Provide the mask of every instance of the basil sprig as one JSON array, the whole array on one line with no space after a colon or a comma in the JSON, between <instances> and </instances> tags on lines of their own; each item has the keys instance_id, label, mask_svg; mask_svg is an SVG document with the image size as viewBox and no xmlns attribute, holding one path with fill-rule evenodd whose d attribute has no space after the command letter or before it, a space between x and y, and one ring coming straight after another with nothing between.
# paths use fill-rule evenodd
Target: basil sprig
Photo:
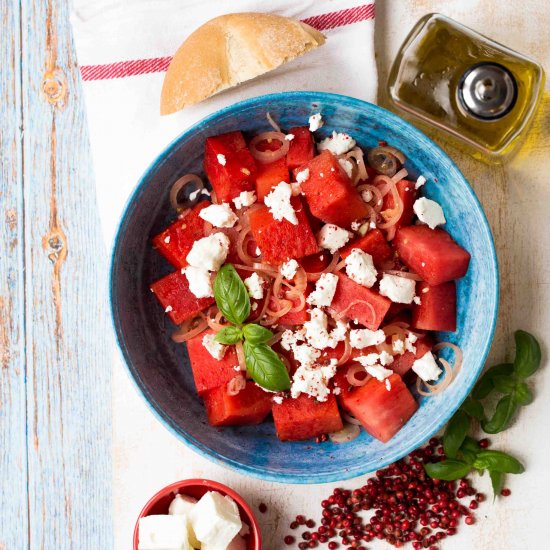
<instances>
[{"instance_id":1,"label":"basil sprig","mask_svg":"<svg viewBox=\"0 0 550 550\"><path fill-rule=\"evenodd\" d=\"M273 336L273 332L258 324L243 324L250 314L250 299L245 285L232 264L225 264L217 273L214 283L214 295L217 306L224 317L233 324L225 327L216 334L215 340L226 345L234 345L244 340L243 348L247 370L253 380L263 388L272 391L284 391L290 389L290 379L287 369L278 355L267 343Z\"/></svg>"},{"instance_id":2,"label":"basil sprig","mask_svg":"<svg viewBox=\"0 0 550 550\"><path fill-rule=\"evenodd\" d=\"M520 330L515 333L516 351L514 362L499 364L488 369L478 382L472 392L446 426L443 438L443 445L446 459L440 462L424 464L429 477L445 480L455 480L465 476L472 470L489 471L495 496L502 488L504 473L519 474L524 471L524 467L517 459L503 452L481 449L476 440L468 436L471 427L472 419L478 420L485 432L493 434L505 430L510 424L519 408L532 403L533 395L525 380L536 372L540 365L541 359L540 345L534 336L524 331ZM495 391L502 395L490 417L486 415L482 401Z\"/></svg>"}]
</instances>

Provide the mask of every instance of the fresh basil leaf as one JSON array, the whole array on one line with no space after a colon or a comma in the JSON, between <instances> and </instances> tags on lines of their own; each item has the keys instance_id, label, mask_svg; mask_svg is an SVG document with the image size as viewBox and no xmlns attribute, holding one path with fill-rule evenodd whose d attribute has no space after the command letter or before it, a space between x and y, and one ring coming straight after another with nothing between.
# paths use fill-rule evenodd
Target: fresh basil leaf
<instances>
[{"instance_id":1,"label":"fresh basil leaf","mask_svg":"<svg viewBox=\"0 0 550 550\"><path fill-rule=\"evenodd\" d=\"M425 472L432 478L447 481L453 481L461 478L467 475L471 470L471 466L464 461L453 459L449 459L436 463L428 463L424 464Z\"/></svg>"},{"instance_id":2,"label":"fresh basil leaf","mask_svg":"<svg viewBox=\"0 0 550 550\"><path fill-rule=\"evenodd\" d=\"M532 375L539 368L541 360L541 351L539 343L534 336L525 331L519 330L515 332L516 352L514 363L514 369L515 373L519 378L524 379Z\"/></svg>"},{"instance_id":3,"label":"fresh basil leaf","mask_svg":"<svg viewBox=\"0 0 550 550\"><path fill-rule=\"evenodd\" d=\"M477 469L485 469L502 473L520 474L524 472L525 468L518 460L504 452L493 450L485 450L479 452L473 465Z\"/></svg>"},{"instance_id":4,"label":"fresh basil leaf","mask_svg":"<svg viewBox=\"0 0 550 550\"><path fill-rule=\"evenodd\" d=\"M462 410L472 417L480 421L485 419L485 415L484 410L482 404L471 396L469 396L464 402L461 407Z\"/></svg>"},{"instance_id":5,"label":"fresh basil leaf","mask_svg":"<svg viewBox=\"0 0 550 550\"><path fill-rule=\"evenodd\" d=\"M290 380L288 372L285 366L277 354L270 347L265 344L254 344L244 341L244 352L246 365L248 372L252 378L257 384L266 389L272 391L283 391L290 389Z\"/></svg>"},{"instance_id":6,"label":"fresh basil leaf","mask_svg":"<svg viewBox=\"0 0 550 550\"><path fill-rule=\"evenodd\" d=\"M232 264L226 264L218 271L213 285L216 304L226 319L235 324L242 324L250 314L250 299L245 285Z\"/></svg>"},{"instance_id":7,"label":"fresh basil leaf","mask_svg":"<svg viewBox=\"0 0 550 550\"><path fill-rule=\"evenodd\" d=\"M259 344L266 343L274 336L272 332L264 327L260 325L256 324L248 324L243 327L243 333L246 340L247 341L253 344Z\"/></svg>"},{"instance_id":8,"label":"fresh basil leaf","mask_svg":"<svg viewBox=\"0 0 550 550\"><path fill-rule=\"evenodd\" d=\"M459 449L464 441L470 427L470 419L466 412L459 409L453 416L447 425L443 437L443 445L446 457L454 459L455 458Z\"/></svg>"},{"instance_id":9,"label":"fresh basil leaf","mask_svg":"<svg viewBox=\"0 0 550 550\"><path fill-rule=\"evenodd\" d=\"M243 335L242 331L239 327L231 325L223 328L216 335L214 339L222 344L229 345L233 345L242 340Z\"/></svg>"},{"instance_id":10,"label":"fresh basil leaf","mask_svg":"<svg viewBox=\"0 0 550 550\"><path fill-rule=\"evenodd\" d=\"M506 395L498 402L494 413L491 419L481 423L483 430L488 433L493 434L498 433L506 429L509 425L518 408L518 405L512 395Z\"/></svg>"},{"instance_id":11,"label":"fresh basil leaf","mask_svg":"<svg viewBox=\"0 0 550 550\"><path fill-rule=\"evenodd\" d=\"M515 401L520 405L525 406L530 404L533 400L533 395L529 387L523 382L518 382L515 389L513 396Z\"/></svg>"},{"instance_id":12,"label":"fresh basil leaf","mask_svg":"<svg viewBox=\"0 0 550 550\"><path fill-rule=\"evenodd\" d=\"M501 472L490 470L489 472L492 485L493 492L494 498L499 495L502 489L503 485L503 475Z\"/></svg>"},{"instance_id":13,"label":"fresh basil leaf","mask_svg":"<svg viewBox=\"0 0 550 550\"><path fill-rule=\"evenodd\" d=\"M480 448L478 442L473 438L469 436L466 436L457 454L458 454L459 458L472 465L476 458L478 453L480 452Z\"/></svg>"},{"instance_id":14,"label":"fresh basil leaf","mask_svg":"<svg viewBox=\"0 0 550 550\"><path fill-rule=\"evenodd\" d=\"M496 390L501 393L505 394L509 394L513 392L516 386L515 378L511 375L498 375L493 377L493 385Z\"/></svg>"},{"instance_id":15,"label":"fresh basil leaf","mask_svg":"<svg viewBox=\"0 0 550 550\"><path fill-rule=\"evenodd\" d=\"M503 363L489 368L482 376L476 385L472 393L472 395L475 399L480 400L488 396L494 388L493 381L493 377L500 375L508 375L513 373L514 367L511 363Z\"/></svg>"}]
</instances>

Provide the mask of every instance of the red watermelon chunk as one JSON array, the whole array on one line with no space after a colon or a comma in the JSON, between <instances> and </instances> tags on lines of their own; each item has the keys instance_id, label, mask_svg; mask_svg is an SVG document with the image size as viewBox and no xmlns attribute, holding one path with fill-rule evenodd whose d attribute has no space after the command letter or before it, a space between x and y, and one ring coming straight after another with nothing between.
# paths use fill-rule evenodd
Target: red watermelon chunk
<instances>
[{"instance_id":1,"label":"red watermelon chunk","mask_svg":"<svg viewBox=\"0 0 550 550\"><path fill-rule=\"evenodd\" d=\"M244 389L234 396L228 395L226 385L210 390L203 396L209 423L214 426L225 426L248 425L259 424L268 416L271 411L272 403L271 395L260 388L254 382L248 381Z\"/></svg>"},{"instance_id":2,"label":"red watermelon chunk","mask_svg":"<svg viewBox=\"0 0 550 550\"><path fill-rule=\"evenodd\" d=\"M340 255L344 259L350 255L353 249L357 248L371 255L373 259L373 262L377 268L381 268L391 260L393 256L393 252L382 232L378 229L373 229L366 233L364 236L357 239L348 244L339 251Z\"/></svg>"},{"instance_id":3,"label":"red watermelon chunk","mask_svg":"<svg viewBox=\"0 0 550 550\"><path fill-rule=\"evenodd\" d=\"M292 197L291 202L297 216L298 224L294 225L285 219L281 221L275 220L267 207L262 206L250 212L249 218L252 234L262 253L262 260L267 263L278 264L291 258L298 259L316 253L319 249L303 208L299 197Z\"/></svg>"},{"instance_id":4,"label":"red watermelon chunk","mask_svg":"<svg viewBox=\"0 0 550 550\"><path fill-rule=\"evenodd\" d=\"M215 359L204 346L202 342L204 336L208 334L213 334L213 331L208 330L187 341L187 348L197 391L199 395L221 386L225 387L227 383L241 374L233 368L239 363L234 346L228 346L224 356L221 360Z\"/></svg>"},{"instance_id":5,"label":"red watermelon chunk","mask_svg":"<svg viewBox=\"0 0 550 550\"><path fill-rule=\"evenodd\" d=\"M415 214L413 208L414 203L417 197L417 192L415 188L415 183L407 180L401 180L396 185L397 191L403 203L403 212L395 225L396 228L407 226L411 224ZM392 210L395 206L394 198L392 193L389 193L384 196L382 210Z\"/></svg>"},{"instance_id":6,"label":"red watermelon chunk","mask_svg":"<svg viewBox=\"0 0 550 550\"><path fill-rule=\"evenodd\" d=\"M430 337L426 336L418 339L414 344L416 352L407 351L401 355L394 355L394 362L387 366L402 377L411 369L415 360L422 357L433 348L434 343Z\"/></svg>"},{"instance_id":7,"label":"red watermelon chunk","mask_svg":"<svg viewBox=\"0 0 550 550\"><path fill-rule=\"evenodd\" d=\"M470 259L470 254L455 242L447 232L442 229L431 229L424 225L416 225L398 229L394 242L401 260L414 272L421 276L423 280L432 285L436 285L463 277L467 271Z\"/></svg>"},{"instance_id":8,"label":"red watermelon chunk","mask_svg":"<svg viewBox=\"0 0 550 550\"><path fill-rule=\"evenodd\" d=\"M393 374L388 378L391 390L387 390L385 381L381 382L374 378L370 379L364 386L355 388L351 391L342 391L338 398L343 408L355 416L361 423L369 434L385 443L391 439L404 425L412 416L418 407L414 398L398 374Z\"/></svg>"},{"instance_id":9,"label":"red watermelon chunk","mask_svg":"<svg viewBox=\"0 0 550 550\"><path fill-rule=\"evenodd\" d=\"M300 170L309 169L309 178L302 185L302 191L304 192L312 214L326 223L332 223L342 227L349 227L353 221L364 218L368 215L368 207L352 184L350 179L339 164L337 159L330 151L325 150L300 168Z\"/></svg>"},{"instance_id":10,"label":"red watermelon chunk","mask_svg":"<svg viewBox=\"0 0 550 550\"><path fill-rule=\"evenodd\" d=\"M246 146L241 132L233 132L207 138L205 145L204 168L207 176L211 183L219 202L229 202L243 191L250 191L255 189L254 183L256 174L256 165L254 159ZM218 159L218 155L223 155L226 164L221 164Z\"/></svg>"},{"instance_id":11,"label":"red watermelon chunk","mask_svg":"<svg viewBox=\"0 0 550 550\"><path fill-rule=\"evenodd\" d=\"M431 286L424 282L420 283L417 288L417 293L420 298L421 303L418 305L414 305L412 312L412 326L418 329L438 331L456 331L456 286L454 281L450 281L436 286Z\"/></svg>"},{"instance_id":12,"label":"red watermelon chunk","mask_svg":"<svg viewBox=\"0 0 550 550\"><path fill-rule=\"evenodd\" d=\"M257 163L256 188L258 200L261 201L271 192L272 188L277 186L281 182L289 183L290 180L285 158L283 157L275 161L267 164Z\"/></svg>"},{"instance_id":13,"label":"red watermelon chunk","mask_svg":"<svg viewBox=\"0 0 550 550\"><path fill-rule=\"evenodd\" d=\"M342 273L337 274L339 280L331 306L331 308L337 313L345 312L344 317L357 321L366 327L372 330L377 330L382 322L391 304L389 299L379 294L375 291L358 284Z\"/></svg>"},{"instance_id":14,"label":"red watermelon chunk","mask_svg":"<svg viewBox=\"0 0 550 550\"><path fill-rule=\"evenodd\" d=\"M295 127L290 129L288 133L294 135L294 138L290 141L289 150L286 157L286 162L289 170L292 170L304 164L310 160L315 156L314 143L312 135L308 127Z\"/></svg>"},{"instance_id":15,"label":"red watermelon chunk","mask_svg":"<svg viewBox=\"0 0 550 550\"><path fill-rule=\"evenodd\" d=\"M196 298L189 289L187 277L178 270L158 280L151 285L151 289L173 323L178 325L195 316L200 312L214 303L214 297L204 298Z\"/></svg>"},{"instance_id":16,"label":"red watermelon chunk","mask_svg":"<svg viewBox=\"0 0 550 550\"><path fill-rule=\"evenodd\" d=\"M331 394L325 402L320 402L302 393L297 399L287 398L280 404L274 404L272 410L277 434L280 440L288 440L293 441L309 439L323 434L335 432L344 428L335 396Z\"/></svg>"},{"instance_id":17,"label":"red watermelon chunk","mask_svg":"<svg viewBox=\"0 0 550 550\"><path fill-rule=\"evenodd\" d=\"M205 225L205 221L199 216L200 211L211 204L207 201L202 201L197 204L182 218L180 218L161 233L157 235L152 239L153 247L159 251L175 268L182 268L188 265L186 258L195 241L200 239L206 236L204 229Z\"/></svg>"}]
</instances>

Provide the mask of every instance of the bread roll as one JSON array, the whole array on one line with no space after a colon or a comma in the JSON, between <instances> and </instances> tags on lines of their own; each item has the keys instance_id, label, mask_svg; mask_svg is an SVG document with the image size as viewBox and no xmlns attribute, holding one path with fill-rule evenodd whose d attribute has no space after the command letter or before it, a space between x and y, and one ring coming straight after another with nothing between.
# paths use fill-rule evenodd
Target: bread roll
<instances>
[{"instance_id":1,"label":"bread roll","mask_svg":"<svg viewBox=\"0 0 550 550\"><path fill-rule=\"evenodd\" d=\"M224 15L210 20L191 34L180 47L172 59L164 80L161 96L161 114L166 115L197 103L221 91L258 76L275 68L325 43L325 37L318 31L306 24L281 16L262 13L237 13Z\"/></svg>"}]
</instances>

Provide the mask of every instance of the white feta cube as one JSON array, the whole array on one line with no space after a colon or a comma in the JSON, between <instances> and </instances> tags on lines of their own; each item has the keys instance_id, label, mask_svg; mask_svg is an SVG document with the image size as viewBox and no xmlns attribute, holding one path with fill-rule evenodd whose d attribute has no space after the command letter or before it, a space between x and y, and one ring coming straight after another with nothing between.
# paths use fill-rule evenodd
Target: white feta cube
<instances>
[{"instance_id":1,"label":"white feta cube","mask_svg":"<svg viewBox=\"0 0 550 550\"><path fill-rule=\"evenodd\" d=\"M434 358L433 354L431 352L427 352L425 355L420 358L415 360L411 369L425 382L437 380L442 372L442 369L438 365Z\"/></svg>"},{"instance_id":2,"label":"white feta cube","mask_svg":"<svg viewBox=\"0 0 550 550\"><path fill-rule=\"evenodd\" d=\"M376 282L377 278L377 271L374 265L372 256L369 254L355 247L345 259L346 269L346 274L355 282L370 289Z\"/></svg>"},{"instance_id":3,"label":"white feta cube","mask_svg":"<svg viewBox=\"0 0 550 550\"><path fill-rule=\"evenodd\" d=\"M315 290L310 293L307 299L307 302L318 307L326 307L330 306L334 297L336 290L338 281L338 277L331 273L323 273L317 281L316 284Z\"/></svg>"},{"instance_id":4,"label":"white feta cube","mask_svg":"<svg viewBox=\"0 0 550 550\"><path fill-rule=\"evenodd\" d=\"M414 202L413 209L418 218L421 222L427 224L432 229L438 226L447 223L441 206L436 202L425 197L421 197Z\"/></svg>"},{"instance_id":5,"label":"white feta cube","mask_svg":"<svg viewBox=\"0 0 550 550\"><path fill-rule=\"evenodd\" d=\"M213 297L213 290L211 276L209 271L199 267L195 267L190 265L183 269L183 271L188 281L190 292L198 298Z\"/></svg>"},{"instance_id":6,"label":"white feta cube","mask_svg":"<svg viewBox=\"0 0 550 550\"><path fill-rule=\"evenodd\" d=\"M351 236L349 231L333 224L325 224L318 233L317 240L320 247L327 249L333 254L347 243Z\"/></svg>"},{"instance_id":7,"label":"white feta cube","mask_svg":"<svg viewBox=\"0 0 550 550\"><path fill-rule=\"evenodd\" d=\"M242 191L239 196L233 199L233 202L236 208L239 210L245 207L251 206L253 204L257 201L257 199L255 191Z\"/></svg>"},{"instance_id":8,"label":"white feta cube","mask_svg":"<svg viewBox=\"0 0 550 550\"><path fill-rule=\"evenodd\" d=\"M228 347L215 340L215 334L211 334L204 335L202 340L202 344L207 350L213 358L219 360L223 359Z\"/></svg>"},{"instance_id":9,"label":"white feta cube","mask_svg":"<svg viewBox=\"0 0 550 550\"><path fill-rule=\"evenodd\" d=\"M187 527L187 521L185 516L177 515L166 515L152 515L144 517L139 520L139 535L138 550L190 550Z\"/></svg>"},{"instance_id":10,"label":"white feta cube","mask_svg":"<svg viewBox=\"0 0 550 550\"><path fill-rule=\"evenodd\" d=\"M294 259L291 259L284 263L280 267L280 272L283 277L288 280L293 279L296 274L297 270L299 266L298 262Z\"/></svg>"},{"instance_id":11,"label":"white feta cube","mask_svg":"<svg viewBox=\"0 0 550 550\"><path fill-rule=\"evenodd\" d=\"M264 198L264 203L269 209L274 219L278 221L285 219L294 225L298 225L298 220L294 209L290 201L292 194L292 189L289 183L281 182Z\"/></svg>"},{"instance_id":12,"label":"white feta cube","mask_svg":"<svg viewBox=\"0 0 550 550\"><path fill-rule=\"evenodd\" d=\"M386 340L386 336L383 330L379 330L373 331L369 329L355 329L350 331L350 344L352 348L358 349L362 349L371 346L377 345L382 343Z\"/></svg>"},{"instance_id":13,"label":"white feta cube","mask_svg":"<svg viewBox=\"0 0 550 550\"><path fill-rule=\"evenodd\" d=\"M414 280L398 276L399 275L384 274L380 283L380 294L387 297L394 303L403 303L408 304L412 303L415 293L416 283Z\"/></svg>"},{"instance_id":14,"label":"white feta cube","mask_svg":"<svg viewBox=\"0 0 550 550\"><path fill-rule=\"evenodd\" d=\"M322 402L327 400L330 390L328 386L330 380L336 373L336 364L330 364L325 366L314 366L310 367L304 366L300 366L294 374L291 389L291 396L296 399L302 392Z\"/></svg>"},{"instance_id":15,"label":"white feta cube","mask_svg":"<svg viewBox=\"0 0 550 550\"><path fill-rule=\"evenodd\" d=\"M351 136L346 133L338 133L334 130L331 136L326 138L320 142L317 146L318 151L328 150L335 155L341 155L346 153L352 149L355 146L356 142Z\"/></svg>"},{"instance_id":16,"label":"white feta cube","mask_svg":"<svg viewBox=\"0 0 550 550\"><path fill-rule=\"evenodd\" d=\"M232 210L229 204L225 203L220 204L213 204L201 210L198 216L210 223L215 227L220 228L229 228L234 226L238 219L234 212Z\"/></svg>"},{"instance_id":17,"label":"white feta cube","mask_svg":"<svg viewBox=\"0 0 550 550\"><path fill-rule=\"evenodd\" d=\"M186 515L193 508L197 501L197 499L187 495L177 494L174 498L170 504L168 513L171 515Z\"/></svg>"},{"instance_id":18,"label":"white feta cube","mask_svg":"<svg viewBox=\"0 0 550 550\"><path fill-rule=\"evenodd\" d=\"M222 264L224 263L228 253L230 244L229 238L223 233L217 232L194 242L192 247L186 258L189 265L211 271L218 271Z\"/></svg>"},{"instance_id":19,"label":"white feta cube","mask_svg":"<svg viewBox=\"0 0 550 550\"><path fill-rule=\"evenodd\" d=\"M263 285L265 282L264 278L258 275L258 273L254 272L249 277L244 280L245 285L251 298L258 300L262 299L264 295Z\"/></svg>"},{"instance_id":20,"label":"white feta cube","mask_svg":"<svg viewBox=\"0 0 550 550\"><path fill-rule=\"evenodd\" d=\"M309 123L309 131L312 132L316 131L325 124L320 113L318 113L310 116L308 121Z\"/></svg>"},{"instance_id":21,"label":"white feta cube","mask_svg":"<svg viewBox=\"0 0 550 550\"><path fill-rule=\"evenodd\" d=\"M366 366L365 371L373 377L382 382L393 374L393 370L384 367L380 365L374 365L370 366Z\"/></svg>"}]
</instances>

